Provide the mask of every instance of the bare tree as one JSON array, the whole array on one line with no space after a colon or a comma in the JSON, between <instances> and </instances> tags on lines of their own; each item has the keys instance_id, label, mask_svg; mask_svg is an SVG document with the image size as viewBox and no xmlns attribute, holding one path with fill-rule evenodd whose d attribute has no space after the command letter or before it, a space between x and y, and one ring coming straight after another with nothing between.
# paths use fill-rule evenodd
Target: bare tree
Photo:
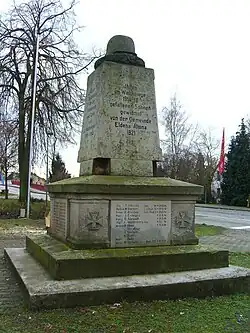
<instances>
[{"instance_id":1,"label":"bare tree","mask_svg":"<svg viewBox=\"0 0 250 333\"><path fill-rule=\"evenodd\" d=\"M199 131L199 135L197 139L196 146L197 151L203 156L204 160L204 184L200 184L204 186L205 199L205 202L210 201L212 196L211 191L211 186L213 179L215 173L218 165L218 154L219 140L215 138L210 127L206 130L204 129Z\"/></svg>"},{"instance_id":2,"label":"bare tree","mask_svg":"<svg viewBox=\"0 0 250 333\"><path fill-rule=\"evenodd\" d=\"M13 4L13 8L0 20L0 102L14 100L18 106L18 124L19 128L18 149L18 158L20 178L20 200L24 202L27 198L28 166L31 136L31 110L32 90L34 79L35 58L38 35L40 40L37 73L37 87L35 121L34 139L35 147L34 152L36 158L39 153L44 151L46 144L46 132L49 131L59 143L68 142L74 142L74 135L79 129L81 123L85 92L79 85L79 77L96 58L81 51L74 41L74 31L81 29L76 23L74 11L75 1L73 0L67 8L63 8L60 0L28 0L18 5Z\"/></svg>"},{"instance_id":3,"label":"bare tree","mask_svg":"<svg viewBox=\"0 0 250 333\"><path fill-rule=\"evenodd\" d=\"M163 115L163 122L165 129L165 140L162 141L163 147L165 154L165 160L166 166L168 170L168 175L172 178L176 178L180 179L180 168L182 163L187 157L187 155L192 155L191 153L196 136L197 132L197 125L195 126L189 122L189 119L185 111L179 101L177 99L175 94L170 100L170 104L168 107L164 107L162 111Z\"/></svg>"},{"instance_id":4,"label":"bare tree","mask_svg":"<svg viewBox=\"0 0 250 333\"><path fill-rule=\"evenodd\" d=\"M8 182L7 182L9 171L17 165L18 153L17 149L18 133L17 129L18 129L17 123L16 119L10 119L6 113L1 112L0 117L0 171L4 174L5 182L5 199L8 199Z\"/></svg>"},{"instance_id":5,"label":"bare tree","mask_svg":"<svg viewBox=\"0 0 250 333\"><path fill-rule=\"evenodd\" d=\"M185 181L197 184L204 186L204 201L211 200L211 184L217 167L218 157L218 151L219 141L213 137L212 128L206 129L201 129L196 125L190 123L188 116L175 95L171 98L169 107L163 107L163 115L166 139L163 141L164 159L163 163L160 165L158 174Z\"/></svg>"}]
</instances>

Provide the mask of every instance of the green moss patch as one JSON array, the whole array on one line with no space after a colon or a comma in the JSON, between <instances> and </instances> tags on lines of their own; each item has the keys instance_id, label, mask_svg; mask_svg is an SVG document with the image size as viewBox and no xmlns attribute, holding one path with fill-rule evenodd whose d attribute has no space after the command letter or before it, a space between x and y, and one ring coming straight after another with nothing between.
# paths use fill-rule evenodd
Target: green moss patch
<instances>
[{"instance_id":1,"label":"green moss patch","mask_svg":"<svg viewBox=\"0 0 250 333\"><path fill-rule=\"evenodd\" d=\"M168 178L160 177L148 177L116 176L99 176L93 175L91 176L84 176L76 178L72 178L49 184L48 186L49 192L80 193L112 193L129 194L127 193L136 194L179 194L188 195L188 194L197 196L203 193L203 187Z\"/></svg>"},{"instance_id":2,"label":"green moss patch","mask_svg":"<svg viewBox=\"0 0 250 333\"><path fill-rule=\"evenodd\" d=\"M196 224L195 227L195 234L197 237L208 236L212 236L216 235L221 234L227 229L219 226L218 226L202 224Z\"/></svg>"},{"instance_id":3,"label":"green moss patch","mask_svg":"<svg viewBox=\"0 0 250 333\"><path fill-rule=\"evenodd\" d=\"M61 184L76 184L74 183L83 184L107 184L111 185L113 184L117 184L121 185L126 184L151 185L172 186L190 186L191 184L184 182L168 178L160 177L147 177L125 176L111 176L93 175L88 176L84 176L72 178L65 179L57 182L52 183L47 186L52 187ZM195 185L191 186L200 187Z\"/></svg>"},{"instance_id":4,"label":"green moss patch","mask_svg":"<svg viewBox=\"0 0 250 333\"><path fill-rule=\"evenodd\" d=\"M228 251L214 251L210 250L206 247L190 245L184 246L149 247L117 249L89 250L73 250L69 248L64 244L48 236L40 236L36 237L27 237L26 242L26 247L29 253L47 269L53 278L58 279L72 279L98 277L123 276L142 274L150 274L174 272L212 268L224 267L228 266Z\"/></svg>"},{"instance_id":5,"label":"green moss patch","mask_svg":"<svg viewBox=\"0 0 250 333\"><path fill-rule=\"evenodd\" d=\"M248 268L250 268L250 253L230 253L230 258L229 256L230 263L231 265L240 266Z\"/></svg>"}]
</instances>

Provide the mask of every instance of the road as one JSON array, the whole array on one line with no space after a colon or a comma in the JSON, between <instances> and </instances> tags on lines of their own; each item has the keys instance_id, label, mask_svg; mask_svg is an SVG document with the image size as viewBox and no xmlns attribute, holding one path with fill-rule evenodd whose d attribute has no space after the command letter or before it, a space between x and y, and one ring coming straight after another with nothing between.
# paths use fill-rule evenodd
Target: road
<instances>
[{"instance_id":1,"label":"road","mask_svg":"<svg viewBox=\"0 0 250 333\"><path fill-rule=\"evenodd\" d=\"M227 228L243 230L250 230L250 210L248 211L233 210L213 208L201 207L196 207L195 211L196 213L196 223L200 224L204 223L208 225L213 225L222 226ZM45 192L38 191L32 189L31 196L34 198L41 199L45 200ZM19 193L19 187L11 185L9 187L9 193L11 197L18 197ZM5 186L0 185L0 192ZM49 201L49 196L48 199Z\"/></svg>"},{"instance_id":2,"label":"road","mask_svg":"<svg viewBox=\"0 0 250 333\"><path fill-rule=\"evenodd\" d=\"M195 212L196 210L196 223L202 224L203 223L210 225L222 226L226 228L237 229L250 230L250 211L231 210L223 209L206 208L202 207L196 207Z\"/></svg>"}]
</instances>

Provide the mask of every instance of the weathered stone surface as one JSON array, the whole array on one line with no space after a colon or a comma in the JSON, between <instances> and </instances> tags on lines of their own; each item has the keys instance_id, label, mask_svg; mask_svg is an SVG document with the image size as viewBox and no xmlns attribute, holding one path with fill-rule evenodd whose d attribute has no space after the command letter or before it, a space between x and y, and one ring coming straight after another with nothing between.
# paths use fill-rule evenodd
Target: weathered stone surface
<instances>
[{"instance_id":1,"label":"weathered stone surface","mask_svg":"<svg viewBox=\"0 0 250 333\"><path fill-rule=\"evenodd\" d=\"M130 53L116 53L112 54L108 54L103 57L98 59L95 63L94 68L96 69L104 62L114 62L127 65L137 66L141 67L145 67L145 63L143 59L139 58L136 54Z\"/></svg>"},{"instance_id":2,"label":"weathered stone surface","mask_svg":"<svg viewBox=\"0 0 250 333\"><path fill-rule=\"evenodd\" d=\"M228 267L213 269L161 274L129 276L102 278L96 278L60 281L53 281L43 267L39 264L23 249L5 249L5 254L10 263L16 271L19 280L28 294L28 305L32 308L50 308L95 305L106 303L113 303L127 300L129 301L186 298L184 297L202 297L245 292L249 293L250 289L250 270L245 268L232 266Z\"/></svg>"},{"instance_id":3,"label":"weathered stone surface","mask_svg":"<svg viewBox=\"0 0 250 333\"><path fill-rule=\"evenodd\" d=\"M67 236L67 230L68 224L67 226L68 218L68 202L66 198L53 198L51 201L51 223L50 228L51 234L55 235L59 238L63 240L65 240Z\"/></svg>"},{"instance_id":4,"label":"weathered stone surface","mask_svg":"<svg viewBox=\"0 0 250 333\"><path fill-rule=\"evenodd\" d=\"M70 223L69 236L71 240L79 241L87 243L91 243L95 244L99 243L104 244L109 244L109 200L74 200L70 199L70 214L69 219Z\"/></svg>"},{"instance_id":5,"label":"weathered stone surface","mask_svg":"<svg viewBox=\"0 0 250 333\"><path fill-rule=\"evenodd\" d=\"M135 52L135 48L133 40L130 37L121 35L116 35L109 40L107 47L106 55L105 56L98 59L95 63L94 67L95 69L101 65L104 61L109 61L118 63L131 65L145 67L145 65L144 61L140 58L139 58Z\"/></svg>"},{"instance_id":6,"label":"weathered stone surface","mask_svg":"<svg viewBox=\"0 0 250 333\"><path fill-rule=\"evenodd\" d=\"M133 201L123 200L121 201L115 200L111 202L111 247L145 246L162 245L166 245L170 244L171 216L171 201Z\"/></svg>"},{"instance_id":7,"label":"weathered stone surface","mask_svg":"<svg viewBox=\"0 0 250 333\"><path fill-rule=\"evenodd\" d=\"M107 46L106 54L112 54L116 52L135 53L135 47L133 39L127 36L121 35L116 35L111 38L108 43Z\"/></svg>"},{"instance_id":8,"label":"weathered stone surface","mask_svg":"<svg viewBox=\"0 0 250 333\"><path fill-rule=\"evenodd\" d=\"M194 234L194 211L195 201L202 192L202 187L166 178L147 177L98 176L94 175L65 180L49 185L51 196L51 205L54 206L54 200L62 200L69 209L66 222L67 228L63 238L58 236L73 248L129 247L134 246L178 244L197 244L198 240ZM123 214L125 207L130 210L131 205L138 205L132 216L138 220L133 222L128 215ZM52 216L51 225L55 225L59 218ZM95 230L90 230L87 226L93 223L97 225ZM131 235L131 229L139 231ZM54 228L50 234L56 236ZM185 220L188 216L190 223ZM118 213L118 207L122 207ZM160 205L161 209L156 209Z\"/></svg>"},{"instance_id":9,"label":"weathered stone surface","mask_svg":"<svg viewBox=\"0 0 250 333\"><path fill-rule=\"evenodd\" d=\"M110 174L121 175L131 174L126 165L134 160L147 161L151 162L150 175L146 166L145 174L142 164L140 170L134 168L134 176L140 175L145 176L153 176L153 165L152 161L159 161L162 157L160 146L155 98L154 77L154 73L152 69L148 69L132 66L105 62L90 75L88 79L86 102L78 161L83 162L99 158L110 159ZM112 163L112 159L122 160L122 163L117 168L117 163ZM91 168L88 167L86 171L81 168L82 175L90 173ZM125 167L122 168L123 163Z\"/></svg>"},{"instance_id":10,"label":"weathered stone surface","mask_svg":"<svg viewBox=\"0 0 250 333\"><path fill-rule=\"evenodd\" d=\"M198 244L198 239L196 239L195 234L195 223L194 225L195 217L195 201L191 202L179 201L181 202L173 201L172 204L172 219L171 240L171 244L189 244L196 241Z\"/></svg>"},{"instance_id":11,"label":"weathered stone surface","mask_svg":"<svg viewBox=\"0 0 250 333\"><path fill-rule=\"evenodd\" d=\"M189 246L163 246L117 249L79 250L73 251L56 240L48 236L26 238L26 249L36 260L44 266L53 278L61 280L96 277L123 276L143 274L152 274L203 269L223 267L228 267L228 251L216 251L212 250L207 247L188 245Z\"/></svg>"},{"instance_id":12,"label":"weathered stone surface","mask_svg":"<svg viewBox=\"0 0 250 333\"><path fill-rule=\"evenodd\" d=\"M112 166L112 172L114 176L118 176L123 173L124 173L128 176L134 176L135 174L139 177L146 176L152 176L152 161L148 160L138 160L118 159L112 159L111 168Z\"/></svg>"},{"instance_id":13,"label":"weathered stone surface","mask_svg":"<svg viewBox=\"0 0 250 333\"><path fill-rule=\"evenodd\" d=\"M61 193L67 196L70 194L116 194L128 195L128 194L145 196L143 195L169 195L173 201L173 196L177 196L177 198L181 196L190 196L189 201L193 198L194 202L200 194L201 196L203 192L203 187L198 185L191 184L173 179L160 177L155 177L111 176L91 175L93 176L86 176L75 178L71 178L56 182L48 185L49 191L52 195L52 196L56 194Z\"/></svg>"}]
</instances>

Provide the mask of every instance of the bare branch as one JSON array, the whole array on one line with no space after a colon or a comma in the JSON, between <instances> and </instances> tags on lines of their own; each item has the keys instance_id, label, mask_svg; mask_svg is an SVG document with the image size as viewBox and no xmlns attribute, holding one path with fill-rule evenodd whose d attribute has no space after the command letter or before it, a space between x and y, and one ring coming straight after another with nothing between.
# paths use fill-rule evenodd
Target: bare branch
<instances>
[{"instance_id":1,"label":"bare branch","mask_svg":"<svg viewBox=\"0 0 250 333\"><path fill-rule=\"evenodd\" d=\"M19 134L18 143L19 167L21 183L27 183L25 172L27 165L30 142L31 107L32 87L34 75L34 65L37 37L36 32L38 31L40 39L37 80L37 88L35 122L34 137L36 158L43 154L46 146L46 129L50 128L53 135L53 140L60 144L74 143L74 134L79 132L82 120L82 115L85 98L85 92L80 85L80 75L85 72L97 56L87 54L78 48L74 40L74 32L82 28L76 25L74 10L75 0L71 2L68 7L64 8L59 0L28 0L19 5L14 4L13 8L0 22L0 105L4 105L12 99L12 103L16 103L18 110L18 126Z\"/></svg>"}]
</instances>

